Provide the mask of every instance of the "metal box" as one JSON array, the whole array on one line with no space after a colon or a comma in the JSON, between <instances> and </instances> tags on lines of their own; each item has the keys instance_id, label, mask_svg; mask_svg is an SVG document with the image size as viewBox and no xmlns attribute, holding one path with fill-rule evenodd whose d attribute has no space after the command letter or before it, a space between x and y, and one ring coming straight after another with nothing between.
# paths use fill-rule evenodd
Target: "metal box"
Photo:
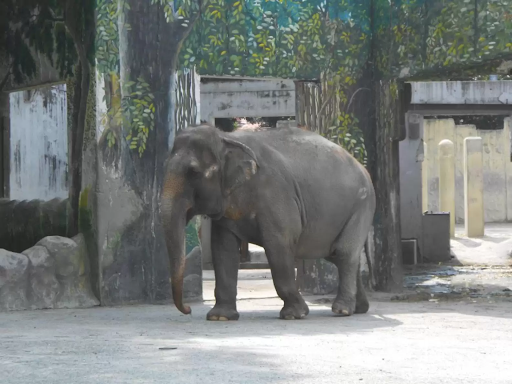
<instances>
[{"instance_id":1,"label":"metal box","mask_svg":"<svg viewBox=\"0 0 512 384\"><path fill-rule=\"evenodd\" d=\"M423 233L423 260L426 262L446 262L451 260L450 245L450 212L424 212L422 221Z\"/></svg>"},{"instance_id":2,"label":"metal box","mask_svg":"<svg viewBox=\"0 0 512 384\"><path fill-rule=\"evenodd\" d=\"M401 241L402 251L402 255L403 263L407 265L414 265L418 263L417 248L417 240L415 239L402 239Z\"/></svg>"}]
</instances>

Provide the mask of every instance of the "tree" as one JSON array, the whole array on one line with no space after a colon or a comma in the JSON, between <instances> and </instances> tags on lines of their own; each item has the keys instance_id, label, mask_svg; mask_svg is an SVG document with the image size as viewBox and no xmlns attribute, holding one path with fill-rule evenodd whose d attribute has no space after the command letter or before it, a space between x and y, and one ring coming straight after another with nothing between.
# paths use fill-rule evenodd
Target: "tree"
<instances>
[{"instance_id":1,"label":"tree","mask_svg":"<svg viewBox=\"0 0 512 384\"><path fill-rule=\"evenodd\" d=\"M185 0L174 2L159 0L97 0L96 47L97 67L105 96L103 101L106 109L100 123L103 130L98 149L103 175L98 185L97 203L110 208L112 200L122 201L123 208L131 212L130 217L124 220L118 220L118 209L98 211L98 220L106 224L97 230L98 242L108 242L106 249L100 249L99 254L103 288L103 302L114 303L124 299L121 286L131 290L133 300L152 301L168 297L170 290L168 269L169 261L159 217L159 204L161 187L163 182L164 162L172 147L176 129L175 114L176 106L175 91L175 76L178 70L178 58L183 42L200 16L204 6L202 0ZM129 274L124 273L126 267L131 269ZM106 259L111 261L103 268Z\"/></svg>"},{"instance_id":2,"label":"tree","mask_svg":"<svg viewBox=\"0 0 512 384\"><path fill-rule=\"evenodd\" d=\"M3 2L0 17L0 30L4 39L0 44L0 54L6 58L8 70L1 84L2 88L12 76L15 85L36 74L37 68L32 52L44 54L57 69L63 79L70 76L76 76L75 88L73 91L71 139L70 174L71 181L69 197L71 212L68 218L68 232L71 237L78 232L79 200L81 191L82 157L87 107L93 63L94 33L94 2L89 0L8 0Z\"/></svg>"}]
</instances>

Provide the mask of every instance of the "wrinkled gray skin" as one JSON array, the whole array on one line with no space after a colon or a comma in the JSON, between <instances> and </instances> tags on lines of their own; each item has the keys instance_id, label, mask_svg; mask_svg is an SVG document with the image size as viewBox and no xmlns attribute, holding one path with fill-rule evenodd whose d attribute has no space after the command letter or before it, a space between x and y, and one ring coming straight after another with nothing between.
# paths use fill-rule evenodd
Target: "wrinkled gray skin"
<instances>
[{"instance_id":1,"label":"wrinkled gray skin","mask_svg":"<svg viewBox=\"0 0 512 384\"><path fill-rule=\"evenodd\" d=\"M161 202L161 210L171 268L173 296L176 307L187 315L191 309L182 303L183 274L185 262L184 241L186 224L194 215L203 214L212 218L212 254L216 285L215 290L216 304L207 315L207 320L236 320L240 317L236 307L237 281L241 239L265 248L277 294L285 302L279 316L284 319L302 319L310 312L295 283L295 259L313 259L324 258L338 266L340 283L337 296L332 306L332 312L344 316L368 312L369 304L361 281L360 256L371 226L375 209L375 194L370 177L362 165L343 149L317 134L295 128L225 133L205 124L184 130L177 135L172 153L166 163L165 178Z\"/></svg>"}]
</instances>

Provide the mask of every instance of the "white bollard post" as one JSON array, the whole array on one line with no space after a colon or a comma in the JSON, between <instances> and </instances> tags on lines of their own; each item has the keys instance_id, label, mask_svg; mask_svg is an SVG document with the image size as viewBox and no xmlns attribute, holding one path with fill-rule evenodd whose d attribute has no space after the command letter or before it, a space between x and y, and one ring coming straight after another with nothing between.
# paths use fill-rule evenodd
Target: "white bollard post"
<instances>
[{"instance_id":1,"label":"white bollard post","mask_svg":"<svg viewBox=\"0 0 512 384\"><path fill-rule=\"evenodd\" d=\"M428 186L428 164L427 147L427 143L423 142L424 152L424 156L423 161L421 166L422 176L422 212L428 211Z\"/></svg>"},{"instance_id":2,"label":"white bollard post","mask_svg":"<svg viewBox=\"0 0 512 384\"><path fill-rule=\"evenodd\" d=\"M479 237L484 235L484 204L483 193L484 189L483 180L483 162L482 139L479 137L469 137L464 139L464 176L465 216L465 233L467 237Z\"/></svg>"},{"instance_id":3,"label":"white bollard post","mask_svg":"<svg viewBox=\"0 0 512 384\"><path fill-rule=\"evenodd\" d=\"M439 191L440 211L450 213L450 237L455 237L455 174L454 151L454 145L452 141L444 139L439 144Z\"/></svg>"}]
</instances>

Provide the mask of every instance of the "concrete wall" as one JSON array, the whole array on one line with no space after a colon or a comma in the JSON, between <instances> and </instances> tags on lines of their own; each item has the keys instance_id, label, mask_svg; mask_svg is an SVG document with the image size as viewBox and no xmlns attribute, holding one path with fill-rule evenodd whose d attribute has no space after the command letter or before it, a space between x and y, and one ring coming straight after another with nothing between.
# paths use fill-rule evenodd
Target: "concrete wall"
<instances>
[{"instance_id":1,"label":"concrete wall","mask_svg":"<svg viewBox=\"0 0 512 384\"><path fill-rule=\"evenodd\" d=\"M421 253L423 249L422 234L422 214L421 210L422 202L422 182L421 171L424 157L422 140L424 127L423 124L424 121L422 116L409 112L406 116L406 138L399 143L400 159L400 196L401 234L401 239L417 239L419 248Z\"/></svg>"},{"instance_id":2,"label":"concrete wall","mask_svg":"<svg viewBox=\"0 0 512 384\"><path fill-rule=\"evenodd\" d=\"M269 79L267 80L234 80L227 78L202 79L201 88L201 107L200 111L202 120L211 122L216 118L257 117L268 117L295 116L295 86L292 80Z\"/></svg>"},{"instance_id":3,"label":"concrete wall","mask_svg":"<svg viewBox=\"0 0 512 384\"><path fill-rule=\"evenodd\" d=\"M455 125L454 119L442 119L438 120L424 119L424 140L427 144L426 163L428 171L428 210L439 211L439 176L438 145L441 140L449 138L455 145L456 198L455 217L457 223L462 223L464 219L464 192L463 169L463 145L465 137L477 136L483 139L484 183L485 222L497 222L512 221L512 167L510 150L511 146L511 119L507 118L503 130L486 131L477 129L475 125Z\"/></svg>"},{"instance_id":4,"label":"concrete wall","mask_svg":"<svg viewBox=\"0 0 512 384\"><path fill-rule=\"evenodd\" d=\"M67 123L67 108L66 85L60 85L43 87L36 90L14 92L10 94L10 179L9 198L13 200L29 200L38 199L46 201L56 198L67 198L68 194L67 175L68 164Z\"/></svg>"},{"instance_id":5,"label":"concrete wall","mask_svg":"<svg viewBox=\"0 0 512 384\"><path fill-rule=\"evenodd\" d=\"M500 105L512 104L512 81L434 81L430 82L411 82L412 87L411 104L441 104L445 105L449 104Z\"/></svg>"}]
</instances>

